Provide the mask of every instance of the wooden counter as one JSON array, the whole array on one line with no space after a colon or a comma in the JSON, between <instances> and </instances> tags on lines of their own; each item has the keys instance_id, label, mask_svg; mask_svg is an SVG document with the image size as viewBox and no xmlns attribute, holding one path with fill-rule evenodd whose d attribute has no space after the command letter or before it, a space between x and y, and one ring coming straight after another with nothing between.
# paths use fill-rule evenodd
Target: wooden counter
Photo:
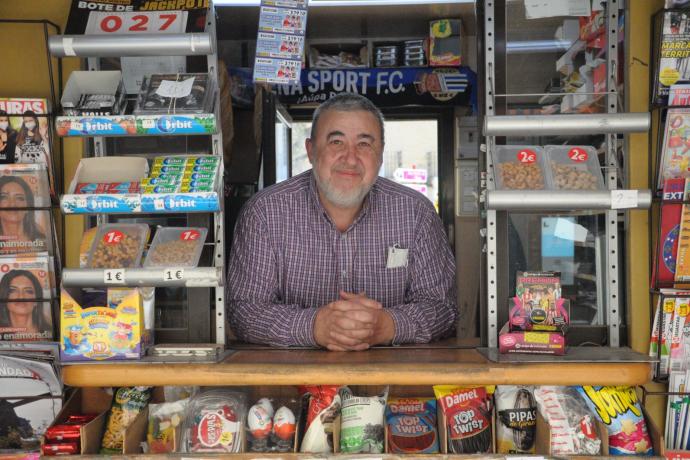
<instances>
[{"instance_id":1,"label":"wooden counter","mask_svg":"<svg viewBox=\"0 0 690 460\"><path fill-rule=\"evenodd\" d=\"M596 353L580 349L574 354L569 353L571 361L565 362L557 356L551 359L540 357L544 362L492 362L475 349L443 348L400 348L375 349L364 352L341 353L315 350L242 349L235 352L219 363L179 363L171 364L135 362L118 364L110 363L70 365L63 368L64 383L76 387L159 385L194 385L217 386L325 384L376 385L490 384L591 385L640 385L651 381L652 363L637 358L624 361L617 361L606 358L616 352L599 349L599 362L587 361L587 355Z\"/></svg>"}]
</instances>

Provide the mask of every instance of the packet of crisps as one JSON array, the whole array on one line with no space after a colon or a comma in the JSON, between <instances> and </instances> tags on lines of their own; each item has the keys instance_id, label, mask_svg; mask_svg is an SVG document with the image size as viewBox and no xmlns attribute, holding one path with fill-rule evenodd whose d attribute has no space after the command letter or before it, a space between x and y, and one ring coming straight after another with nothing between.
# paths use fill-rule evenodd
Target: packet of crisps
<instances>
[{"instance_id":1,"label":"packet of crisps","mask_svg":"<svg viewBox=\"0 0 690 460\"><path fill-rule=\"evenodd\" d=\"M609 453L613 455L653 455L652 444L635 388L627 386L583 386L577 388L589 407L600 421L606 425L609 437Z\"/></svg>"}]
</instances>

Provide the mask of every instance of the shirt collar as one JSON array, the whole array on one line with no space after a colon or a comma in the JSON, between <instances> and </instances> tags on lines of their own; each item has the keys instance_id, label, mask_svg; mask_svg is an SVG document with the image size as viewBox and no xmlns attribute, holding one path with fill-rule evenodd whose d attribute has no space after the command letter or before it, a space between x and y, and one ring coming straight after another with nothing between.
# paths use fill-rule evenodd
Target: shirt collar
<instances>
[{"instance_id":1,"label":"shirt collar","mask_svg":"<svg viewBox=\"0 0 690 460\"><path fill-rule=\"evenodd\" d=\"M309 176L308 192L315 210L323 216L332 225L334 225L328 213L321 202L313 170L311 170ZM347 232L359 223L368 213L372 212L372 208L374 203L374 196L378 191L378 177L365 197L363 203L362 208L352 224L346 231Z\"/></svg>"}]
</instances>

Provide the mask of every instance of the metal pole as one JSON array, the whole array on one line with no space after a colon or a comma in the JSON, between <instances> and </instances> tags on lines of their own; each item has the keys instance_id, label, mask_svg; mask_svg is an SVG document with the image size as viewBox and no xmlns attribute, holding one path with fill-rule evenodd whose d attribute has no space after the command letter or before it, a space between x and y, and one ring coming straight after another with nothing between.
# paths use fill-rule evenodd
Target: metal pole
<instances>
[{"instance_id":1,"label":"metal pole","mask_svg":"<svg viewBox=\"0 0 690 460\"><path fill-rule=\"evenodd\" d=\"M609 113L605 114L581 114L549 116L536 115L516 116L486 116L483 133L487 136L521 136L528 132L533 135L563 135L628 133L648 131L650 126L650 113ZM612 97L610 93L608 99Z\"/></svg>"},{"instance_id":2,"label":"metal pole","mask_svg":"<svg viewBox=\"0 0 690 460\"><path fill-rule=\"evenodd\" d=\"M617 195L609 190L593 191L571 190L488 190L486 196L486 207L491 210L520 212L527 211L557 211L580 210L610 210ZM634 191L620 191L620 193L637 193L636 202L630 205L627 209L645 209L651 207L652 195L651 190L638 190Z\"/></svg>"},{"instance_id":3,"label":"metal pole","mask_svg":"<svg viewBox=\"0 0 690 460\"><path fill-rule=\"evenodd\" d=\"M59 57L68 57L72 56L87 57L157 56L208 55L214 53L213 39L209 33L190 33L188 34L168 34L124 35L120 34L110 35L59 35L51 36L49 40L49 48L52 55Z\"/></svg>"}]
</instances>

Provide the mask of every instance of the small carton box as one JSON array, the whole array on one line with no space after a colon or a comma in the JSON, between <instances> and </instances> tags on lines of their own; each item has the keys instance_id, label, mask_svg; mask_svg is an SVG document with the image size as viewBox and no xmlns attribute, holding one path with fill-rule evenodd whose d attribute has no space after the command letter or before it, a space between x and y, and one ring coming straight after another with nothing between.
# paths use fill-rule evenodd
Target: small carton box
<instances>
[{"instance_id":1,"label":"small carton box","mask_svg":"<svg viewBox=\"0 0 690 460\"><path fill-rule=\"evenodd\" d=\"M64 115L69 116L80 116L84 115L93 116L103 115L107 116L119 114L123 106L125 94L123 88L121 71L73 71L70 75L61 99L61 104ZM103 100L101 104L83 106L83 98L90 95L109 96L109 100Z\"/></svg>"},{"instance_id":2,"label":"small carton box","mask_svg":"<svg viewBox=\"0 0 690 460\"><path fill-rule=\"evenodd\" d=\"M430 40L429 49L429 65L433 67L436 66L460 66L462 62L462 45L461 40L462 24L460 19L440 19L431 21L429 27L429 36Z\"/></svg>"},{"instance_id":3,"label":"small carton box","mask_svg":"<svg viewBox=\"0 0 690 460\"><path fill-rule=\"evenodd\" d=\"M141 211L141 199L139 194L133 193L111 194L75 194L78 184L111 182L138 182L148 174L148 163L145 158L128 156L116 156L114 157L105 157L85 158L80 160L73 178L66 193L61 198L61 207L64 213L128 213Z\"/></svg>"},{"instance_id":4,"label":"small carton box","mask_svg":"<svg viewBox=\"0 0 690 460\"><path fill-rule=\"evenodd\" d=\"M551 429L549 424L537 410L536 441L535 439L536 453L538 454L551 456L556 454L552 453L551 438ZM602 423L597 421L596 426L601 444L601 449L600 454L605 456L609 454L608 443L608 432L605 425ZM578 457L578 455L573 455L573 457Z\"/></svg>"},{"instance_id":5,"label":"small carton box","mask_svg":"<svg viewBox=\"0 0 690 460\"><path fill-rule=\"evenodd\" d=\"M96 299L89 299L83 290L62 288L60 302L60 355L63 362L78 361L139 359L144 355L147 335L142 292L138 289L129 289L123 293L118 290L117 295L109 289L105 302L101 293ZM91 306L83 306L86 302L93 302ZM113 300L111 306L109 300Z\"/></svg>"}]
</instances>

